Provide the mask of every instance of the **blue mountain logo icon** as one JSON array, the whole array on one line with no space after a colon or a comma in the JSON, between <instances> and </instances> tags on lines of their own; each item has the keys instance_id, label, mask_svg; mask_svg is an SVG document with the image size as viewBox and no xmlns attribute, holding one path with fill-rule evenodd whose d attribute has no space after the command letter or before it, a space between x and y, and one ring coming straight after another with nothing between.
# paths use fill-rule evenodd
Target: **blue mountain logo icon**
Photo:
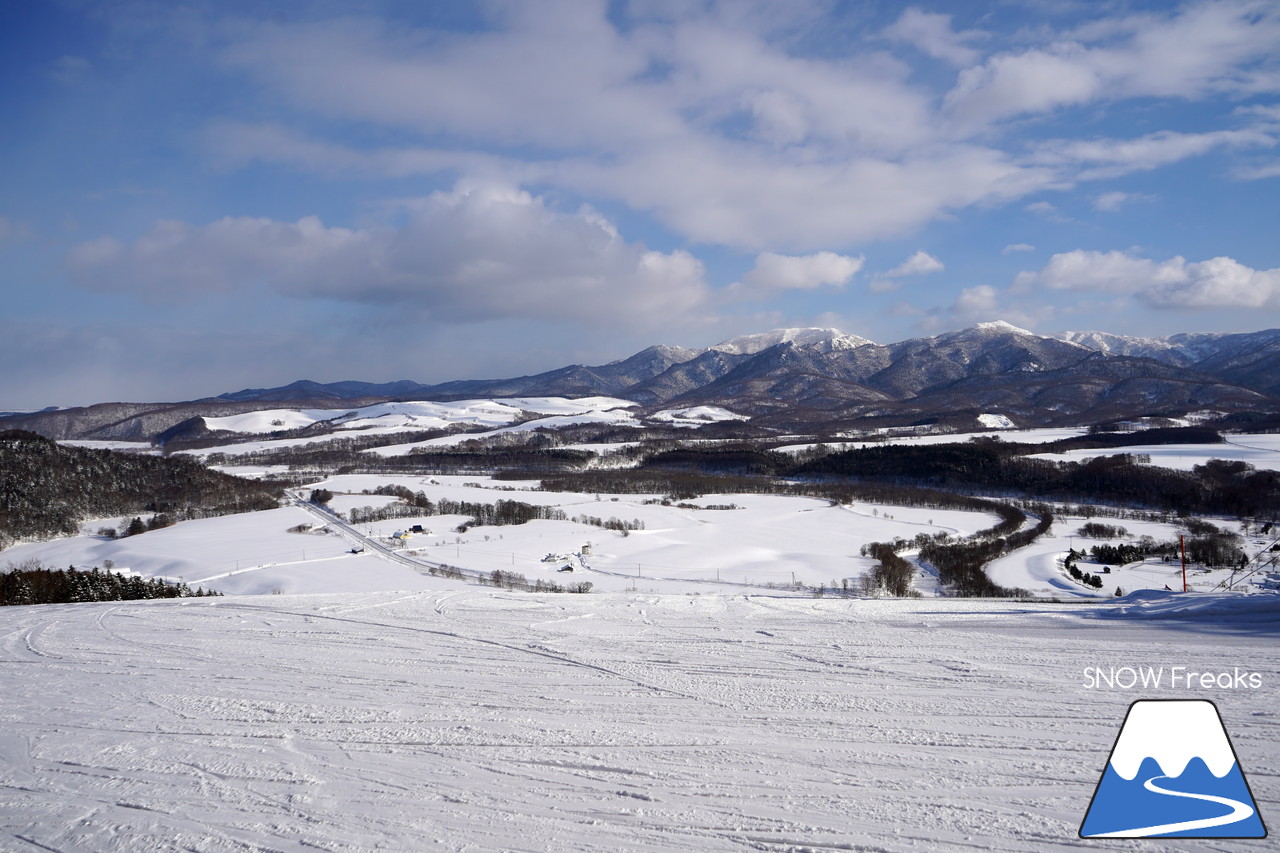
<instances>
[{"instance_id":1,"label":"blue mountain logo icon","mask_svg":"<svg viewBox=\"0 0 1280 853\"><path fill-rule=\"evenodd\" d=\"M1130 707L1078 834L1083 838L1190 837L1199 838L1265 838L1267 832L1215 704L1207 700L1137 700Z\"/></svg>"}]
</instances>

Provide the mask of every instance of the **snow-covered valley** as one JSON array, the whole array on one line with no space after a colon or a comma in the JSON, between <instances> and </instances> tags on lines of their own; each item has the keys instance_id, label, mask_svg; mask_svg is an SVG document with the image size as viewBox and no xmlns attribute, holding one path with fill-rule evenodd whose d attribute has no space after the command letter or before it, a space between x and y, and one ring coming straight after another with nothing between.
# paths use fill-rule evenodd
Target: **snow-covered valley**
<instances>
[{"instance_id":1,"label":"snow-covered valley","mask_svg":"<svg viewBox=\"0 0 1280 853\"><path fill-rule=\"evenodd\" d=\"M1216 701L1264 819L1280 807L1280 594L1241 584L1251 595L1213 593L1231 569L1191 570L1191 594L1176 594L1178 567L1157 557L1109 567L1100 590L1071 579L1062 560L1068 551L1139 539L1177 540L1178 518L1084 506L1060 513L1046 534L986 566L992 580L1038 597L1029 601L951 598L911 540L945 534L962 540L1000 521L992 512L782 494L597 493L541 490L536 481L412 472L327 475L293 488L283 507L192 520L117 538L128 517L84 520L78 535L7 547L5 562L102 568L220 590L226 597L0 608L0 851L504 850L1025 851L1080 848L1079 828L1126 710L1135 699L1192 698ZM920 599L887 599L863 583L876 564L866 546L901 539ZM1177 447L1181 468L1226 452L1261 468L1276 465L1274 436L1235 436L1236 444ZM1274 556L1271 526L1214 516L1258 561ZM498 572L545 584L592 586L589 595L527 592L477 584ZM546 513L524 523L475 523L472 515L506 500ZM1237 851L1263 841L1184 840L1178 849ZM1125 532L1085 534L1084 522L1101 519ZM605 406L583 415L597 423L622 423ZM1048 442L1064 431L1022 432L1005 435ZM1122 849L1166 850L1160 841L1130 840ZM255 476L284 466L228 466ZM415 516L410 492L434 503ZM932 437L889 437L892 443L933 443ZM304 499L314 490L330 493L321 506ZM386 429L408 433L397 412ZM725 415L681 410L680 419ZM497 418L496 430L525 428Z\"/></svg>"}]
</instances>

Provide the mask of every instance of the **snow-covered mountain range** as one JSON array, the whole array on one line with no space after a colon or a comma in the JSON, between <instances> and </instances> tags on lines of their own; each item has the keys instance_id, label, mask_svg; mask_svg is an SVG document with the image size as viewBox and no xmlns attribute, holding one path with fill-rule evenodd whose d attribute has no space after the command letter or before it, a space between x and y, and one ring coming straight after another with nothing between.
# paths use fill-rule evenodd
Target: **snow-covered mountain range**
<instances>
[{"instance_id":1,"label":"snow-covered mountain range","mask_svg":"<svg viewBox=\"0 0 1280 853\"><path fill-rule=\"evenodd\" d=\"M1130 337L1095 331L1040 335L1001 321L885 345L831 328L785 328L733 338L703 349L658 345L604 365L572 365L536 374L503 379L459 380L430 386L407 380L388 383L299 381L283 387L247 389L213 399L176 404L109 404L0 418L0 426L32 429L55 438L147 438L194 417L219 418L265 409L352 408L384 400L489 400L516 397L610 397L635 402L642 412L712 405L749 417L756 427L827 429L937 422L976 423L980 414L998 414L1024 426L1074 425L1149 415L1176 417L1193 412L1280 413L1280 329L1240 334L1180 334L1165 338Z\"/></svg>"}]
</instances>

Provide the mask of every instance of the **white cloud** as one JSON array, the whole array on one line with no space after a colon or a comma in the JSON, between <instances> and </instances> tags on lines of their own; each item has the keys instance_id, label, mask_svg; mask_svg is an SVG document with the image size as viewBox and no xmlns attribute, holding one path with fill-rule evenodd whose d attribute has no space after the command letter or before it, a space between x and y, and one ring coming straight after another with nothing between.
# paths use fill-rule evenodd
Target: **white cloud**
<instances>
[{"instance_id":1,"label":"white cloud","mask_svg":"<svg viewBox=\"0 0 1280 853\"><path fill-rule=\"evenodd\" d=\"M979 285L962 290L948 307L929 309L916 324L916 328L931 332L971 325L975 323L1002 320L1021 328L1034 329L1053 315L1055 309L1049 306L1029 304L1017 299L1009 300L1012 290L1001 291L989 285Z\"/></svg>"},{"instance_id":2,"label":"white cloud","mask_svg":"<svg viewBox=\"0 0 1280 853\"><path fill-rule=\"evenodd\" d=\"M938 272L944 270L944 265L937 258L922 250L918 250L900 265L886 272L878 274L869 284L869 288L872 292L879 293L887 292L897 289L900 283L897 279L904 277L922 275Z\"/></svg>"},{"instance_id":3,"label":"white cloud","mask_svg":"<svg viewBox=\"0 0 1280 853\"><path fill-rule=\"evenodd\" d=\"M1265 126L1280 124L1280 104L1256 104L1236 108L1235 114L1253 118Z\"/></svg>"},{"instance_id":4,"label":"white cloud","mask_svg":"<svg viewBox=\"0 0 1280 853\"><path fill-rule=\"evenodd\" d=\"M1002 255L1008 255L1018 253L1030 252L1035 250L1035 246L1025 243L1013 243L1005 246L1002 250Z\"/></svg>"},{"instance_id":5,"label":"white cloud","mask_svg":"<svg viewBox=\"0 0 1280 853\"><path fill-rule=\"evenodd\" d=\"M354 229L325 226L316 216L293 222L231 216L202 227L166 220L129 245L109 238L84 243L71 252L71 268L86 286L181 298L216 292L247 291L262 284L289 296L327 298L452 322L478 322L506 318L531 318L582 323L611 322L631 328L658 326L703 308L708 296L702 263L684 250L664 254L624 240L610 223L589 209L566 215L553 210L539 198L507 186L484 185L437 193L412 203L409 221L401 227Z\"/></svg>"},{"instance_id":6,"label":"white cloud","mask_svg":"<svg viewBox=\"0 0 1280 853\"><path fill-rule=\"evenodd\" d=\"M1051 203L1044 201L1038 201L1024 206L1026 211L1053 223L1063 224L1072 222L1073 220L1061 213L1057 207Z\"/></svg>"},{"instance_id":7,"label":"white cloud","mask_svg":"<svg viewBox=\"0 0 1280 853\"><path fill-rule=\"evenodd\" d=\"M1051 172L1017 166L994 150L961 145L898 161L863 157L837 163L760 152L714 141L699 141L684 147L672 147L608 166L586 161L567 164L557 172L560 180L583 192L603 192L620 197L634 208L652 210L661 221L692 240L756 250L767 249L811 250L830 245L895 236L910 231L947 212L975 204L1004 202L1051 184Z\"/></svg>"},{"instance_id":8,"label":"white cloud","mask_svg":"<svg viewBox=\"0 0 1280 853\"><path fill-rule=\"evenodd\" d=\"M1003 54L993 57L984 65L964 70L944 102L945 109L962 124L973 130L1001 119L1027 112L1044 112L1055 108L1085 103L1097 97L1103 85L1100 73L1082 58L1086 54L1078 45L1063 45L1050 52L1036 50L1017 55Z\"/></svg>"},{"instance_id":9,"label":"white cloud","mask_svg":"<svg viewBox=\"0 0 1280 853\"><path fill-rule=\"evenodd\" d=\"M1219 257L1199 262L1189 262L1180 255L1166 261L1157 261L1118 251L1103 252L1082 250L1053 255L1040 271L1020 273L1015 282L1015 288L1029 288L1037 285L1056 290L1132 293L1152 305L1165 308L1280 308L1280 269L1255 270L1228 257Z\"/></svg>"},{"instance_id":10,"label":"white cloud","mask_svg":"<svg viewBox=\"0 0 1280 853\"><path fill-rule=\"evenodd\" d=\"M1151 200L1155 197L1145 194L1129 193L1118 191L1113 191L1098 195L1093 201L1093 207L1097 210L1105 212L1117 212L1127 204Z\"/></svg>"},{"instance_id":11,"label":"white cloud","mask_svg":"<svg viewBox=\"0 0 1280 853\"><path fill-rule=\"evenodd\" d=\"M647 16L625 33L613 28L600 6L507 4L492 29L463 36L356 22L247 25L224 55L227 63L247 71L292 105L319 116L409 131L411 141L400 148L356 149L347 143L313 139L276 125L218 122L208 131L208 146L230 165L258 159L324 172L371 171L395 176L452 171L515 182L549 184L613 198L650 213L687 239L747 249L802 252L900 234L966 206L1018 198L1058 180L1051 170L1017 162L994 148L939 139L933 93L909 81L910 68L885 54L859 50L835 60L804 57L788 52L788 41L751 28L761 21L679 4L671 14Z\"/></svg>"},{"instance_id":12,"label":"white cloud","mask_svg":"<svg viewBox=\"0 0 1280 853\"><path fill-rule=\"evenodd\" d=\"M1236 178L1242 180L1256 180L1280 177L1280 159L1272 162L1256 166L1243 166L1233 170L1232 174Z\"/></svg>"},{"instance_id":13,"label":"white cloud","mask_svg":"<svg viewBox=\"0 0 1280 853\"><path fill-rule=\"evenodd\" d=\"M981 54L966 43L984 38L985 34L978 31L954 32L951 27L951 15L924 12L913 6L904 11L897 21L885 30L885 35L893 40L907 43L936 58L957 66L967 66L976 61Z\"/></svg>"},{"instance_id":14,"label":"white cloud","mask_svg":"<svg viewBox=\"0 0 1280 853\"><path fill-rule=\"evenodd\" d=\"M618 200L653 215L683 238L753 251L805 252L904 234L969 206L997 204L1078 181L1149 169L1212 150L1273 143L1261 130L1224 130L1198 134L1157 131L1135 140L1052 141L1023 157L1012 156L991 143L993 124L1028 114L1120 97L1196 97L1210 91L1247 92L1280 36L1280 15L1264 5L1213 3L1108 22L1108 26L1059 35L1056 43L996 55L961 72L943 103L899 60L861 44L835 58L799 54L799 35L823 20L810 8L791 22L776 9L689 4L629 8L627 28L614 27L604 3L514 4L484 5L492 26L470 33L418 29L359 19L309 23L254 23L235 33L222 58L294 107L319 117L395 129L398 146L360 148L269 124L215 123L207 138L219 157L232 164L261 159L328 173L350 171L398 176L452 172L523 184L551 185ZM954 32L950 17L911 7L879 35L961 66L977 61L978 31Z\"/></svg>"},{"instance_id":15,"label":"white cloud","mask_svg":"<svg viewBox=\"0 0 1280 853\"><path fill-rule=\"evenodd\" d=\"M1245 94L1277 90L1275 75L1256 66L1258 62L1274 64L1274 45L1280 41L1280 12L1274 4L1255 2L1211 2L1184 6L1172 15L1142 15L1107 23L1107 27L1082 30L1048 46L992 56L984 65L964 70L945 100L946 111L964 127L975 130L1008 117L1089 103L1095 100L1146 96L1196 98L1211 92Z\"/></svg>"},{"instance_id":16,"label":"white cloud","mask_svg":"<svg viewBox=\"0 0 1280 853\"><path fill-rule=\"evenodd\" d=\"M882 275L887 278L928 274L944 270L944 264L933 256L923 250L919 250L898 266Z\"/></svg>"},{"instance_id":17,"label":"white cloud","mask_svg":"<svg viewBox=\"0 0 1280 853\"><path fill-rule=\"evenodd\" d=\"M1275 146L1276 139L1256 130L1218 131L1196 134L1161 131L1135 139L1055 140L1041 145L1030 160L1040 165L1085 167L1077 174L1082 179L1110 178L1138 171L1152 170L1190 157L1202 155L1218 147Z\"/></svg>"},{"instance_id":18,"label":"white cloud","mask_svg":"<svg viewBox=\"0 0 1280 853\"><path fill-rule=\"evenodd\" d=\"M991 317L998 307L998 299L996 289L989 285L980 285L964 289L957 297L951 308L951 313L958 316L974 319Z\"/></svg>"},{"instance_id":19,"label":"white cloud","mask_svg":"<svg viewBox=\"0 0 1280 853\"><path fill-rule=\"evenodd\" d=\"M726 289L726 296L731 299L759 299L794 290L812 290L822 287L841 287L864 266L863 257L852 257L825 251L803 256L791 256L768 252L758 255L752 269L743 276L742 280Z\"/></svg>"}]
</instances>

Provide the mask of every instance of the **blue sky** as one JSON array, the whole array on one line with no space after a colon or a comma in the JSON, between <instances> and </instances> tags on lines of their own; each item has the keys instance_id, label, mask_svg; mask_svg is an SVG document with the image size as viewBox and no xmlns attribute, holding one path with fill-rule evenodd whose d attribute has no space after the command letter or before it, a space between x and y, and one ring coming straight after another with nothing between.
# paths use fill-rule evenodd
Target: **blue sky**
<instances>
[{"instance_id":1,"label":"blue sky","mask_svg":"<svg viewBox=\"0 0 1280 853\"><path fill-rule=\"evenodd\" d=\"M0 5L0 288L6 309L0 316L0 410L103 401L187 399L303 378L430 381L512 375L619 358L655 342L695 346L780 326L829 325L885 343L1000 318L1041 333L1088 329L1140 335L1245 331L1280 326L1280 4L1269 2L992 2L987 4L855 2L188 2L22 1Z\"/></svg>"}]
</instances>

